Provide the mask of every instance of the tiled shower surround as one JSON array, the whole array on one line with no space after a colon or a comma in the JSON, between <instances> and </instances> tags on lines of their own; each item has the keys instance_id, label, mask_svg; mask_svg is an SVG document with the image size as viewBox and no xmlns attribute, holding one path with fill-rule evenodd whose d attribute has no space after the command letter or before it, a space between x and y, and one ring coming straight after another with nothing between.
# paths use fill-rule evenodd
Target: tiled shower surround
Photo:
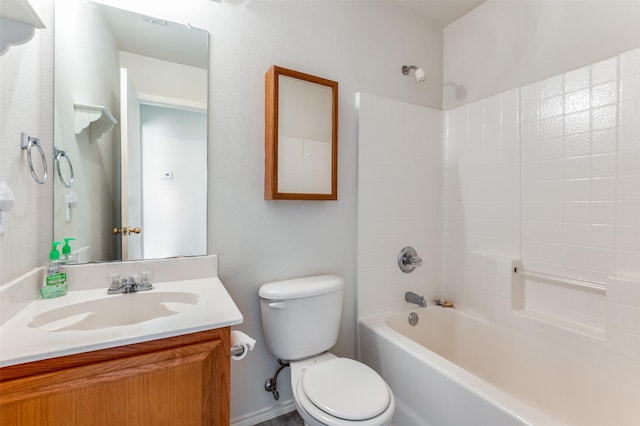
<instances>
[{"instance_id":1,"label":"tiled shower surround","mask_svg":"<svg viewBox=\"0 0 640 426\"><path fill-rule=\"evenodd\" d=\"M514 311L573 332L630 361L640 362L640 49L441 113L442 133L438 142L426 119L410 125L388 119L410 106L433 116L439 112L386 100L385 109L376 115L369 99L379 108L385 100L362 94L359 115L358 304L359 316L396 309L405 291L410 290L427 295L451 298L458 305L489 319L512 318ZM435 262L429 271L423 271L418 283L411 282L394 266L393 252L409 239L390 205L413 206L412 219L423 216L430 229L438 222L442 233L437 237L431 232L413 238ZM423 190L376 197L369 195L376 188L360 188L367 182L380 182L402 173L408 181L422 181ZM390 145L401 151L440 155L441 163L418 166L412 162L391 164ZM419 129L429 134L397 145L391 135L420 135ZM437 170L441 177L425 178L423 169ZM439 220L435 219L430 202L440 206ZM369 164L376 151L379 155L377 168ZM374 261L376 254L386 256ZM438 189L433 182L442 181ZM421 203L410 202L417 197Z\"/></svg>"},{"instance_id":2,"label":"tiled shower surround","mask_svg":"<svg viewBox=\"0 0 640 426\"><path fill-rule=\"evenodd\" d=\"M443 236L444 256L443 289L462 305L487 317L503 314L513 308L539 319L595 337L615 353L640 361L640 48L612 58L461 107L446 112L444 145ZM520 268L519 276L510 276L516 266Z\"/></svg>"},{"instance_id":3,"label":"tiled shower surround","mask_svg":"<svg viewBox=\"0 0 640 426\"><path fill-rule=\"evenodd\" d=\"M611 273L640 274L640 208L640 51L636 50L520 89L521 107L522 256L528 269L589 281L604 282Z\"/></svg>"}]
</instances>

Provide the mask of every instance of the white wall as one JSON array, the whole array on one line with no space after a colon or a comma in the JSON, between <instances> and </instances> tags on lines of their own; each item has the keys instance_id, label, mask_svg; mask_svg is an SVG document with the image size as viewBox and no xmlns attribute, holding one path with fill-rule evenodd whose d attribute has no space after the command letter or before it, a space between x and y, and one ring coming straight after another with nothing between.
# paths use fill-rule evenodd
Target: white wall
<instances>
[{"instance_id":1,"label":"white wall","mask_svg":"<svg viewBox=\"0 0 640 426\"><path fill-rule=\"evenodd\" d=\"M358 100L358 247L358 318L411 306L404 299L405 292L412 291L430 301L441 293L441 257L442 139L442 111L366 94L360 93ZM400 270L397 260L400 251L407 246L414 247L424 263L409 274Z\"/></svg>"},{"instance_id":2,"label":"white wall","mask_svg":"<svg viewBox=\"0 0 640 426\"><path fill-rule=\"evenodd\" d=\"M261 337L257 292L260 284L271 280L327 272L343 276L347 284L341 332L336 353L349 356L354 355L356 289L356 125L354 101L356 92L364 91L438 108L441 96L433 90L439 83L435 69L433 85L420 86L398 71L404 62L428 63L438 67L441 53L441 34L439 29L427 27L403 12L382 4L366 2L250 2L247 7L222 4L213 34L212 106L214 113L212 133L216 142L211 153L213 196L209 204L212 230L208 249L219 254L221 275L245 316L244 330L258 337L259 350L244 360L254 360L250 365L234 366L232 371L233 385L232 417L266 407L275 402L270 394L262 390L265 379L273 374L275 360L265 352ZM339 81L338 202L263 201L263 124L264 74L272 63ZM282 383L281 402L290 399L287 381L290 374L285 370L278 382Z\"/></svg>"},{"instance_id":3,"label":"white wall","mask_svg":"<svg viewBox=\"0 0 640 426\"><path fill-rule=\"evenodd\" d=\"M257 291L260 284L273 280L318 273L335 273L344 277L347 285L341 335L335 353L353 356L355 347L356 225L356 134L355 92L363 91L434 108L441 106L442 37L440 28L430 27L404 10L377 2L217 2L207 0L138 2L123 0L104 0L109 4L203 28L211 33L210 54L209 179L208 250L219 255L220 275L243 314L246 322L241 328L258 339L257 349L232 367L232 418L251 415L277 403L262 387L277 365L275 359L267 353L262 340ZM338 202L265 201L263 197L264 147L264 73L275 64L335 80L340 83ZM2 139L3 178L9 175L4 168L5 151L15 153L15 164L21 158L13 142L20 130L38 116L44 129L34 129L46 140L52 136L51 99L35 105L23 94L51 95L52 25L42 32L46 45L34 50L21 50L11 62L12 69L4 71L6 55L0 58L3 68L3 99L12 99L11 108L24 117L7 127L3 111L2 134L11 130L16 134ZM12 277L43 263L48 252L51 196L34 192L29 196L39 213L37 218L17 222L12 231L0 237L4 264L13 263L11 272L2 276ZM401 75L400 66L409 63L421 63L430 77L428 84L417 85L415 79ZM43 62L29 69L28 90L13 93L15 78L24 61L38 61L38 54ZM10 170L22 177L13 186L18 197L35 186L22 162ZM291 398L286 371L281 376L281 403ZM26 261L7 256L5 251L18 247L17 255L24 254ZM40 233L33 231L33 223L47 224ZM25 212L25 206L19 206L14 219ZM35 44L10 49L35 48Z\"/></svg>"},{"instance_id":4,"label":"white wall","mask_svg":"<svg viewBox=\"0 0 640 426\"><path fill-rule=\"evenodd\" d=\"M53 168L53 107L53 3L45 0L31 2L47 28L36 30L32 39L25 44L10 47L0 58L0 181L5 181L13 191L15 198L13 209L5 215L5 233L0 235L0 283L5 283L39 265L47 259L53 234L51 224ZM21 131L41 139L47 158L49 177L46 185L38 185L31 176L24 152L19 149ZM39 161L39 154L34 150L33 155L34 165Z\"/></svg>"},{"instance_id":5,"label":"white wall","mask_svg":"<svg viewBox=\"0 0 640 426\"><path fill-rule=\"evenodd\" d=\"M640 45L640 1L503 1L489 0L444 29L444 71L443 106L447 109L537 81L617 55Z\"/></svg>"}]
</instances>

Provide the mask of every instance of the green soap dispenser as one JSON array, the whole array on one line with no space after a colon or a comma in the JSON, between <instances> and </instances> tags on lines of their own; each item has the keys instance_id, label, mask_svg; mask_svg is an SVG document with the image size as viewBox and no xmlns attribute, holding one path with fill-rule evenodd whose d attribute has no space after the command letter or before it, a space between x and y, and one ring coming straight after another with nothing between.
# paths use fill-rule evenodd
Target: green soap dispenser
<instances>
[{"instance_id":1,"label":"green soap dispenser","mask_svg":"<svg viewBox=\"0 0 640 426\"><path fill-rule=\"evenodd\" d=\"M77 254L73 253L69 244L69 241L73 241L76 239L74 238L64 238L65 243L62 249L62 253L63 259L66 263L67 264L73 264L77 263Z\"/></svg>"},{"instance_id":2,"label":"green soap dispenser","mask_svg":"<svg viewBox=\"0 0 640 426\"><path fill-rule=\"evenodd\" d=\"M60 260L60 253L56 247L62 243L60 242L53 242L49 257L49 262L45 265L46 271L45 281L40 291L42 298L52 298L66 295L68 286L66 279L66 273L64 270L64 262Z\"/></svg>"}]
</instances>

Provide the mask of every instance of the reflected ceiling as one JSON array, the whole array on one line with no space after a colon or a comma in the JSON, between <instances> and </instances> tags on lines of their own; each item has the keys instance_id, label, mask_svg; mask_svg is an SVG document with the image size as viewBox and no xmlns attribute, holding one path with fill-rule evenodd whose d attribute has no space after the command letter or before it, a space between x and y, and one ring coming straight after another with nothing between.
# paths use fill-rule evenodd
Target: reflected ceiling
<instances>
[{"instance_id":1,"label":"reflected ceiling","mask_svg":"<svg viewBox=\"0 0 640 426\"><path fill-rule=\"evenodd\" d=\"M208 68L208 55L201 54L208 51L208 38L203 38L200 31L191 31L188 26L176 25L161 19L149 16L140 17L140 15L112 7L107 7L104 13L117 45L120 50L152 57L163 60L201 68ZM167 25L174 27L174 31L164 31Z\"/></svg>"}]
</instances>

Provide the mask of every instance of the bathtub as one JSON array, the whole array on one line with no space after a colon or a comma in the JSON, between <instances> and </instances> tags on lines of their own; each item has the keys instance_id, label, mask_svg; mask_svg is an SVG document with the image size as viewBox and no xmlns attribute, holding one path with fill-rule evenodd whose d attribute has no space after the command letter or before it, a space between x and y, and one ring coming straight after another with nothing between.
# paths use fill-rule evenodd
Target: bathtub
<instances>
[{"instance_id":1,"label":"bathtub","mask_svg":"<svg viewBox=\"0 0 640 426\"><path fill-rule=\"evenodd\" d=\"M640 425L640 374L636 363L603 350L605 341L577 335L516 315L505 321L491 322L458 309L449 309L433 306L359 320L360 359L380 373L394 392L397 407L393 423L398 426L474 426L531 425L627 426ZM407 315L413 311L419 314L418 325L410 326Z\"/></svg>"}]
</instances>

